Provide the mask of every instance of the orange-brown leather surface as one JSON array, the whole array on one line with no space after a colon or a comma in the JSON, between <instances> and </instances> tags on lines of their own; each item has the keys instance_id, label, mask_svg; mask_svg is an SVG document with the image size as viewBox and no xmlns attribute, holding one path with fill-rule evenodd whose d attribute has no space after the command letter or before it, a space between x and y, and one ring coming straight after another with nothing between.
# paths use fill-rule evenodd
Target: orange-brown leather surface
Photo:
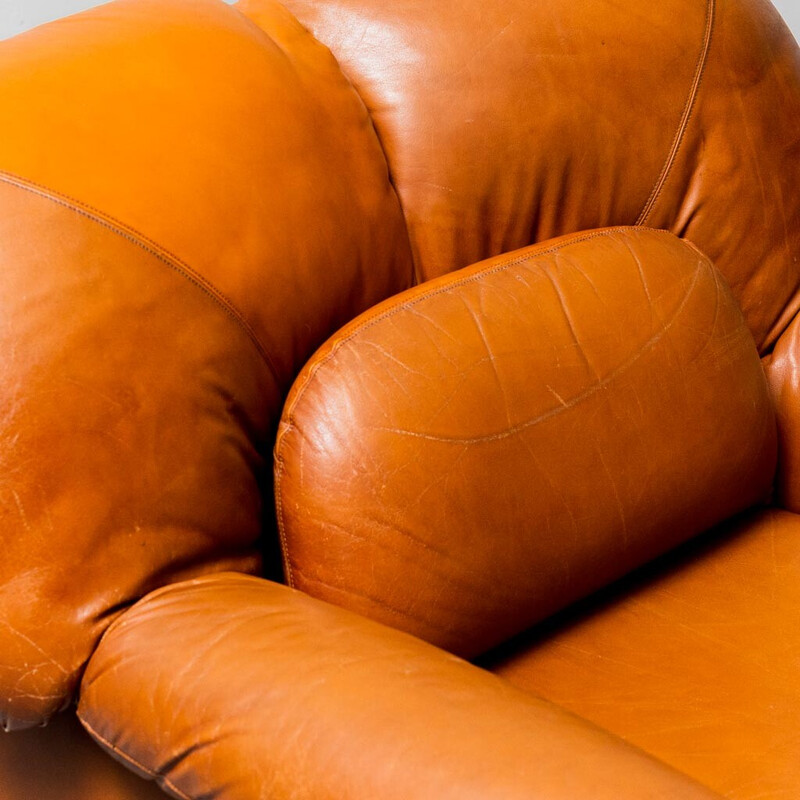
<instances>
[{"instance_id":1,"label":"orange-brown leather surface","mask_svg":"<svg viewBox=\"0 0 800 800\"><path fill-rule=\"evenodd\" d=\"M0 43L0 169L64 194L125 224L190 267L231 303L259 343L281 383L290 383L312 350L346 320L409 284L411 269L407 235L396 196L388 180L386 162L365 107L325 47L316 42L273 0L263 4L273 11L266 31L218 0L119 0Z\"/></svg>"},{"instance_id":2,"label":"orange-brown leather surface","mask_svg":"<svg viewBox=\"0 0 800 800\"><path fill-rule=\"evenodd\" d=\"M789 800L800 796L800 760L798 756L800 714L800 516L771 509L739 519L606 594L524 640L493 663L495 671L517 686L549 699L589 719L706 784L730 800Z\"/></svg>"},{"instance_id":3,"label":"orange-brown leather surface","mask_svg":"<svg viewBox=\"0 0 800 800\"><path fill-rule=\"evenodd\" d=\"M649 226L669 229L696 244L709 256L729 282L762 353L770 349L800 307L800 193L797 189L800 149L800 49L794 37L769 0L714 0L714 18L708 55L691 112L671 166L642 221ZM669 20L673 28L683 27L675 20Z\"/></svg>"},{"instance_id":4,"label":"orange-brown leather surface","mask_svg":"<svg viewBox=\"0 0 800 800\"><path fill-rule=\"evenodd\" d=\"M264 470L284 396L296 372L317 345L348 318L411 282L408 236L367 111L328 53L282 10L264 30L218 0L122 0L0 43L0 533L0 723L11 728L40 723L69 701L76 679L101 632L119 610L153 588L182 577L219 569L257 570L262 517L272 529L269 469Z\"/></svg>"},{"instance_id":5,"label":"orange-brown leather surface","mask_svg":"<svg viewBox=\"0 0 800 800\"><path fill-rule=\"evenodd\" d=\"M414 638L262 579L230 574L191 581L156 592L122 616L109 631L91 661L83 681L79 713L83 722L106 748L139 772L151 775L177 797L222 800L492 800L713 800L717 795L560 709L520 692L494 676Z\"/></svg>"},{"instance_id":6,"label":"orange-brown leather surface","mask_svg":"<svg viewBox=\"0 0 800 800\"><path fill-rule=\"evenodd\" d=\"M65 713L54 719L48 726L7 734L0 731L0 800L165 800L166 796L155 784L143 780L117 761L113 760L90 738L73 713Z\"/></svg>"},{"instance_id":7,"label":"orange-brown leather surface","mask_svg":"<svg viewBox=\"0 0 800 800\"><path fill-rule=\"evenodd\" d=\"M754 341L723 279L703 255L666 232L629 228L589 232L505 255L398 295L354 321L322 347L301 374L286 405L278 438L276 493L290 583L306 592L407 631L460 654L475 655L675 545L768 496L775 467L775 420Z\"/></svg>"},{"instance_id":8,"label":"orange-brown leather surface","mask_svg":"<svg viewBox=\"0 0 800 800\"><path fill-rule=\"evenodd\" d=\"M0 417L0 528L3 544L0 570L0 716L9 727L40 723L66 702L97 639L119 609L167 581L213 569L258 570L259 560L255 545L261 529L264 454L271 444L272 419L280 404L274 381L248 336L208 294L153 253L78 211L27 189L0 181L0 258L3 266L0 334L2 410Z\"/></svg>"},{"instance_id":9,"label":"orange-brown leather surface","mask_svg":"<svg viewBox=\"0 0 800 800\"><path fill-rule=\"evenodd\" d=\"M271 525L265 462L288 385L317 345L353 316L411 284L495 255L495 259L398 298L334 337L306 369L287 414L278 462L288 573L297 586L465 653L479 651L766 495L774 474L774 421L756 351L763 353L781 430L777 502L800 511L796 350L800 245L800 61L796 44L768 0L558 1L285 0L300 22L274 0L241 0L238 11L216 0L120 0L0 44L0 723L9 729L35 725L65 706L101 634L120 613L153 587L218 570L258 571L261 524ZM713 795L626 744L427 645L275 585L233 574L164 591L122 617L87 672L83 717L109 750L182 797L255 800L270 786L277 800L362 798L709 798ZM734 800L783 800L800 792L793 742L800 721L793 674L797 517L771 510L689 550L682 568L652 572L602 609L520 648L497 669L524 689L540 691ZM126 800L154 795L90 753L64 717L51 732L27 732L0 752L0 790L46 799L63 764L76 797ZM500 253L580 229L622 224L641 227L546 245L553 253ZM697 252L643 226L666 228L704 249L732 289Z\"/></svg>"},{"instance_id":10,"label":"orange-brown leather surface","mask_svg":"<svg viewBox=\"0 0 800 800\"><path fill-rule=\"evenodd\" d=\"M778 424L779 458L775 500L776 504L795 513L800 513L800 316L797 316L781 336L773 351L763 359L763 363L776 410Z\"/></svg>"},{"instance_id":11,"label":"orange-brown leather surface","mask_svg":"<svg viewBox=\"0 0 800 800\"><path fill-rule=\"evenodd\" d=\"M660 171L678 125L704 45L707 12L705 0L661 0L656 4L633 0L549 0L540 3L527 0L436 2L425 0L286 0L285 5L331 50L364 99L374 118L407 219L420 278L427 279L532 243L581 230L636 222Z\"/></svg>"},{"instance_id":12,"label":"orange-brown leather surface","mask_svg":"<svg viewBox=\"0 0 800 800\"><path fill-rule=\"evenodd\" d=\"M800 195L797 191L797 164L800 159L800 50L769 0L546 0L433 2L426 0L285 0L285 4L331 49L371 110L408 220L419 276L426 279L531 243L584 229L637 223L670 230L692 241L708 254L732 286L762 352L768 350L799 307Z\"/></svg>"}]
</instances>

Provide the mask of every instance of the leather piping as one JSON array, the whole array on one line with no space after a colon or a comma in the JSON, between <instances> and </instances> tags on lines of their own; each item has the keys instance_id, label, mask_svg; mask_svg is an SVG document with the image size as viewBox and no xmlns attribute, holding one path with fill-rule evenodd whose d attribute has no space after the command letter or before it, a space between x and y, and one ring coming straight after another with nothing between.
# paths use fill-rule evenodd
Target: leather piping
<instances>
[{"instance_id":1,"label":"leather piping","mask_svg":"<svg viewBox=\"0 0 800 800\"><path fill-rule=\"evenodd\" d=\"M276 367L265 347L254 330L233 302L212 283L178 257L136 230L91 206L36 183L4 171L0 170L0 181L48 200L72 211L102 226L148 253L179 274L209 296L218 305L238 324L252 341L277 383L281 384Z\"/></svg>"},{"instance_id":2,"label":"leather piping","mask_svg":"<svg viewBox=\"0 0 800 800\"><path fill-rule=\"evenodd\" d=\"M716 11L716 0L708 0L703 47L697 64L691 89L684 108L681 119L665 163L649 197L636 222L635 226L641 226L646 224L661 194L671 172L684 141L687 128L692 117L699 91L707 64L713 33Z\"/></svg>"}]
</instances>

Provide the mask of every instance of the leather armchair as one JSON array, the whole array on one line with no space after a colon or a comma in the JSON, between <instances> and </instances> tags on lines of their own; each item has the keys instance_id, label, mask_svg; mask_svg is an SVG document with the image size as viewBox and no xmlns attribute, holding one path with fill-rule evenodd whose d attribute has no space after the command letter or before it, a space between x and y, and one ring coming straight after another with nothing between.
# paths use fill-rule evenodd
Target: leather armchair
<instances>
[{"instance_id":1,"label":"leather armchair","mask_svg":"<svg viewBox=\"0 0 800 800\"><path fill-rule=\"evenodd\" d=\"M358 0L119 0L0 43L0 462L0 720L0 800L200 798L330 800L468 798L781 800L800 794L797 621L800 598L800 376L797 314L800 283L800 50L768 0L422 2Z\"/></svg>"}]
</instances>

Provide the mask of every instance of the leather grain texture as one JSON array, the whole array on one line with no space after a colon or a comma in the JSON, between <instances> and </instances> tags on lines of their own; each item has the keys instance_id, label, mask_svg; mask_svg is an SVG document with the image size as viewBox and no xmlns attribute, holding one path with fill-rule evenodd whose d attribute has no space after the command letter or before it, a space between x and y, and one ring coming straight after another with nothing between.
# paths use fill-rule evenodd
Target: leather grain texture
<instances>
[{"instance_id":1,"label":"leather grain texture","mask_svg":"<svg viewBox=\"0 0 800 800\"><path fill-rule=\"evenodd\" d=\"M796 755L800 726L800 516L775 509L751 513L726 525L587 604L509 646L502 655L484 663L518 687L547 698L591 720L709 786L730 800L786 800L800 796L800 763Z\"/></svg>"},{"instance_id":2,"label":"leather grain texture","mask_svg":"<svg viewBox=\"0 0 800 800\"><path fill-rule=\"evenodd\" d=\"M779 459L775 501L776 505L800 514L800 315L793 321L779 339L773 351L762 360L776 410L779 441Z\"/></svg>"},{"instance_id":3,"label":"leather grain texture","mask_svg":"<svg viewBox=\"0 0 800 800\"><path fill-rule=\"evenodd\" d=\"M380 147L365 108L329 54L278 6L271 24L261 28L217 0L121 0L0 44L0 495L0 721L6 728L40 724L69 702L76 681L99 636L117 613L143 594L174 579L221 569L258 571L262 523L272 532L269 455L283 399L300 364L343 322L411 282L411 263L404 225Z\"/></svg>"},{"instance_id":4,"label":"leather grain texture","mask_svg":"<svg viewBox=\"0 0 800 800\"><path fill-rule=\"evenodd\" d=\"M757 350L736 303L718 272L703 255L666 232L630 228L588 232L502 256L394 297L344 328L315 355L298 379L284 410L276 451L276 490L289 582L304 591L405 630L462 655L478 654L642 563L768 496L775 469L775 420Z\"/></svg>"},{"instance_id":5,"label":"leather grain texture","mask_svg":"<svg viewBox=\"0 0 800 800\"><path fill-rule=\"evenodd\" d=\"M800 194L797 190L797 165L800 161L800 50L795 39L769 0L715 0L714 19L707 61L681 144L659 193L642 221L651 227L666 228L700 246L726 278L743 311L761 353L769 352L800 306Z\"/></svg>"},{"instance_id":6,"label":"leather grain texture","mask_svg":"<svg viewBox=\"0 0 800 800\"><path fill-rule=\"evenodd\" d=\"M654 4L632 0L551 0L533 3L528 0L433 2L426 0L287 0L286 5L331 50L367 103L384 146L408 222L419 277L422 281L530 244L577 231L636 222L667 157L703 53L707 18L706 0L663 0Z\"/></svg>"},{"instance_id":7,"label":"leather grain texture","mask_svg":"<svg viewBox=\"0 0 800 800\"><path fill-rule=\"evenodd\" d=\"M70 705L85 669L82 718L111 755L179 797L194 800L422 800L712 798L694 779L732 800L794 800L800 793L796 656L797 516L756 509L602 597L509 645L498 668L525 692L420 640L466 655L480 653L762 500L800 512L800 49L768 0L283 0L118 0L0 44L0 727L36 726ZM63 779L65 799L142 800L156 793L93 754L66 714L49 730L26 731L0 747L0 800L50 800ZM275 573L278 522L288 581L318 599L240 573ZM277 520L274 515L269 454L275 444Z\"/></svg>"},{"instance_id":8,"label":"leather grain texture","mask_svg":"<svg viewBox=\"0 0 800 800\"><path fill-rule=\"evenodd\" d=\"M209 296L154 255L92 219L40 195L0 181L0 256L3 265L0 340L2 385L0 516L4 550L0 566L0 673L3 723L9 728L37 724L68 703L80 673L99 636L120 609L165 582L190 574L224 568L254 571L260 567L256 543L261 531L263 458L279 403L273 380L249 338Z\"/></svg>"},{"instance_id":9,"label":"leather grain texture","mask_svg":"<svg viewBox=\"0 0 800 800\"><path fill-rule=\"evenodd\" d=\"M767 353L800 306L800 206L796 166L800 158L800 54L796 41L769 0L585 0L432 2L425 0L286 0L286 4L320 40L328 44L372 111L407 218L419 276L424 280L539 241L585 229L638 224L667 229L693 242L710 257L731 286L762 353Z\"/></svg>"},{"instance_id":10,"label":"leather grain texture","mask_svg":"<svg viewBox=\"0 0 800 800\"><path fill-rule=\"evenodd\" d=\"M516 690L498 678L429 645L276 584L239 575L222 575L188 582L154 593L121 617L108 632L89 665L82 687L79 717L107 750L141 773L154 777L175 797L197 800L429 800L528 800L535 797L550 800L712 800L717 796L614 738L551 705Z\"/></svg>"}]
</instances>

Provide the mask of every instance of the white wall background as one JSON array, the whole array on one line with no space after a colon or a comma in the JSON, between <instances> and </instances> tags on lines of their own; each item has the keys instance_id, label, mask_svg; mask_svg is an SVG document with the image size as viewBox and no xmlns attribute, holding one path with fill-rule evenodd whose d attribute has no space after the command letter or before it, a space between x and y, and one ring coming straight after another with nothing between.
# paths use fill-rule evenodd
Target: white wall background
<instances>
[{"instance_id":1,"label":"white wall background","mask_svg":"<svg viewBox=\"0 0 800 800\"><path fill-rule=\"evenodd\" d=\"M95 6L100 4L99 0L0 0L0 38L6 38L33 26Z\"/></svg>"},{"instance_id":2,"label":"white wall background","mask_svg":"<svg viewBox=\"0 0 800 800\"><path fill-rule=\"evenodd\" d=\"M773 0L774 4L778 9L794 32L796 38L800 41L800 0Z\"/></svg>"},{"instance_id":3,"label":"white wall background","mask_svg":"<svg viewBox=\"0 0 800 800\"><path fill-rule=\"evenodd\" d=\"M101 4L103 0L0 0L0 39L7 37L39 24ZM794 32L795 36L800 40L800 0L772 0ZM428 0L432 2L441 2L444 0ZM235 0L225 0L231 3Z\"/></svg>"},{"instance_id":4,"label":"white wall background","mask_svg":"<svg viewBox=\"0 0 800 800\"><path fill-rule=\"evenodd\" d=\"M0 39L7 38L34 26L96 6L101 5L108 0L0 0ZM232 4L236 0L224 0Z\"/></svg>"}]
</instances>

